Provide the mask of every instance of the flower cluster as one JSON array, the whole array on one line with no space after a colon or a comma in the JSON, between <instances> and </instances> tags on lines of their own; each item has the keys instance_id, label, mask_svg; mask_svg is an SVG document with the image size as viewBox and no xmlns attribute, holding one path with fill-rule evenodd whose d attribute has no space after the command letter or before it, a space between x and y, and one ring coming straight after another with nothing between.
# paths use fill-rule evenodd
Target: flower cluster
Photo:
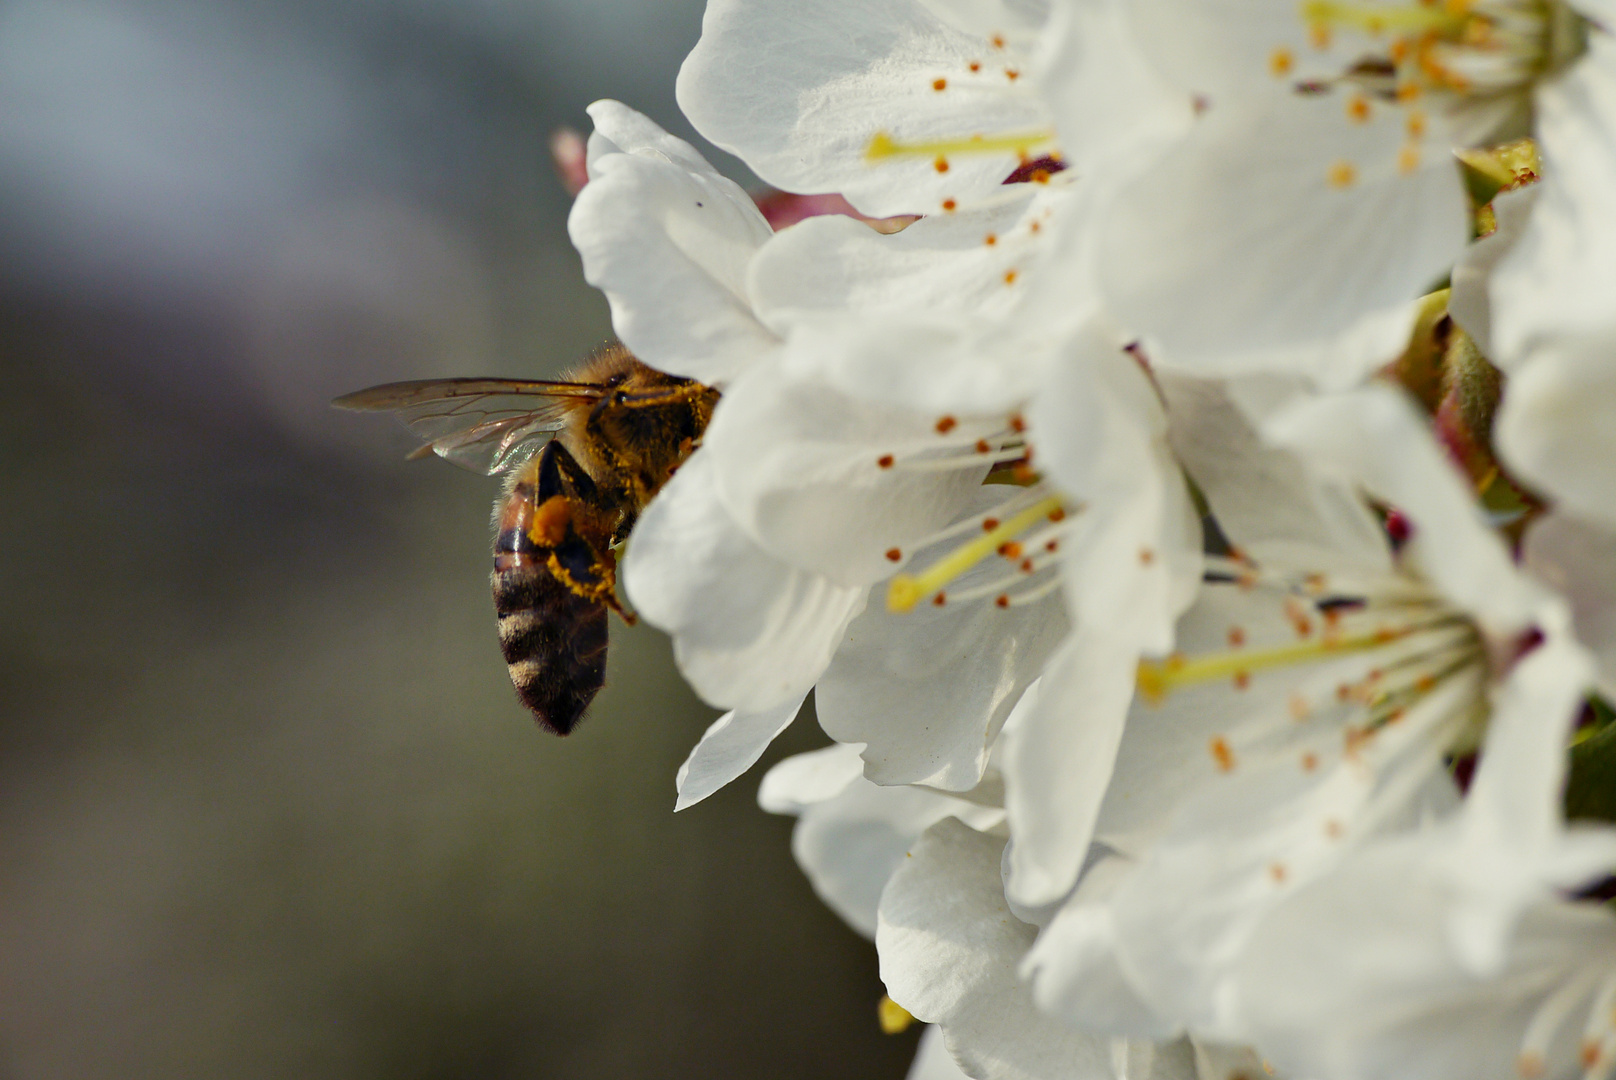
<instances>
[{"instance_id":1,"label":"flower cluster","mask_svg":"<svg viewBox=\"0 0 1616 1080\"><path fill-rule=\"evenodd\" d=\"M724 714L706 733L677 777L683 808L749 769L810 694L833 747L781 763L762 782L765 808L798 816L793 850L820 895L878 948L891 1013L931 1023L914 1076L992 1078L1596 1078L1616 1070L1616 920L1598 899L1616 865L1616 715L1603 703L1616 684L1616 8L1605 0L708 0L702 38L679 74L679 104L698 130L777 187L837 212L770 215L692 149L620 103L598 102L570 233L624 343L647 364L723 391L701 444L637 522L620 579L637 612L672 635L683 675Z\"/></svg>"}]
</instances>

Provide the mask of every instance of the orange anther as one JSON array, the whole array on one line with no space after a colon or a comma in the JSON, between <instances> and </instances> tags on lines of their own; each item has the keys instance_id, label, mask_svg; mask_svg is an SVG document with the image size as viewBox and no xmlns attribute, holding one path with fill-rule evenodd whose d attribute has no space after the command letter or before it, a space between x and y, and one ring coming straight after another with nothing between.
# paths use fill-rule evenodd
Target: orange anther
<instances>
[{"instance_id":1,"label":"orange anther","mask_svg":"<svg viewBox=\"0 0 1616 1080\"><path fill-rule=\"evenodd\" d=\"M1243 628L1236 626L1229 629L1226 636L1228 643L1231 648L1239 648L1244 645L1246 638Z\"/></svg>"},{"instance_id":2,"label":"orange anther","mask_svg":"<svg viewBox=\"0 0 1616 1080\"><path fill-rule=\"evenodd\" d=\"M882 469L891 469L895 463L894 455L888 454L880 457L877 461L878 466Z\"/></svg>"},{"instance_id":3,"label":"orange anther","mask_svg":"<svg viewBox=\"0 0 1616 1080\"><path fill-rule=\"evenodd\" d=\"M1221 736L1214 736L1209 743L1209 750L1218 768L1225 773L1233 770L1235 763L1235 758L1233 752L1226 739Z\"/></svg>"},{"instance_id":4,"label":"orange anther","mask_svg":"<svg viewBox=\"0 0 1616 1080\"><path fill-rule=\"evenodd\" d=\"M936 91L943 91L947 85L947 80L944 78L936 78L932 84L932 88Z\"/></svg>"},{"instance_id":5,"label":"orange anther","mask_svg":"<svg viewBox=\"0 0 1616 1080\"><path fill-rule=\"evenodd\" d=\"M944 415L937 420L935 424L935 429L938 434L946 434L957 426L957 419L950 415Z\"/></svg>"},{"instance_id":6,"label":"orange anther","mask_svg":"<svg viewBox=\"0 0 1616 1080\"><path fill-rule=\"evenodd\" d=\"M885 556L889 561L896 562L901 561L902 557L901 549L895 547L889 549L885 552Z\"/></svg>"}]
</instances>

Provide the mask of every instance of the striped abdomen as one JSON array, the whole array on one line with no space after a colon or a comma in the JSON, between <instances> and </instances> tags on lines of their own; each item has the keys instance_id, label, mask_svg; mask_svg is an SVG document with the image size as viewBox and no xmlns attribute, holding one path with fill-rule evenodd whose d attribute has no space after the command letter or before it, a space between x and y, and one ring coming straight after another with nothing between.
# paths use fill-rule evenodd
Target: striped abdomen
<instances>
[{"instance_id":1,"label":"striped abdomen","mask_svg":"<svg viewBox=\"0 0 1616 1080\"><path fill-rule=\"evenodd\" d=\"M519 472L499 510L491 584L498 620L500 643L518 696L544 728L562 736L573 730L604 681L607 643L607 607L602 601L582 596L555 575L558 567L575 579L594 570L594 553L570 526L570 500L559 494L540 500L537 493L548 486L539 475L549 454L542 454Z\"/></svg>"}]
</instances>

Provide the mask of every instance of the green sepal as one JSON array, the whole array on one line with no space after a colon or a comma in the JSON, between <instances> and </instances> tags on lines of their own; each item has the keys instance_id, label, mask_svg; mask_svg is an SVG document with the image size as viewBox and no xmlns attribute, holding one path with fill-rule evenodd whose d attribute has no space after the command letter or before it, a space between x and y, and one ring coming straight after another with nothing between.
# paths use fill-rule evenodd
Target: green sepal
<instances>
[{"instance_id":1,"label":"green sepal","mask_svg":"<svg viewBox=\"0 0 1616 1080\"><path fill-rule=\"evenodd\" d=\"M1616 714L1611 705L1596 697L1590 697L1589 703L1594 715L1594 723L1580 730L1570 750L1570 764L1564 803L1568 819L1616 822Z\"/></svg>"}]
</instances>

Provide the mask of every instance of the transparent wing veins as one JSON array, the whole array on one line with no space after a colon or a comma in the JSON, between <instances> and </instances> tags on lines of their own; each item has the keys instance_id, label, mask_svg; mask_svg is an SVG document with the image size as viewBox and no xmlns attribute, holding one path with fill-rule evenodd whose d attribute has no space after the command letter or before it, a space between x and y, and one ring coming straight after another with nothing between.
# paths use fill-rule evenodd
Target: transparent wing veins
<instances>
[{"instance_id":1,"label":"transparent wing veins","mask_svg":"<svg viewBox=\"0 0 1616 1080\"><path fill-rule=\"evenodd\" d=\"M343 409L392 412L425 444L409 456L414 458L434 453L461 467L488 474L499 473L521 466L540 447L543 438L564 427L568 413L603 396L603 389L592 384L508 379L449 379L405 382L374 387L338 398L332 404Z\"/></svg>"}]
</instances>

